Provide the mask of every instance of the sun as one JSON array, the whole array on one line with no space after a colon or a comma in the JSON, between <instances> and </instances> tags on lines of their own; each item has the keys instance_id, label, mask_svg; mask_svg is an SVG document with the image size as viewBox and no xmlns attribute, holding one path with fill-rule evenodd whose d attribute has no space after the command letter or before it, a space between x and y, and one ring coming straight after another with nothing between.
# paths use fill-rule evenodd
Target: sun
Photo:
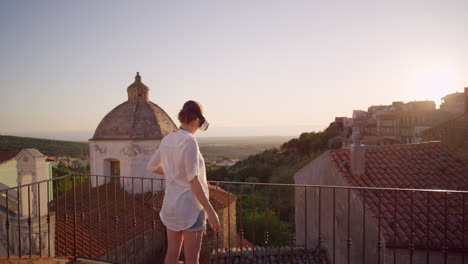
<instances>
[{"instance_id":1,"label":"sun","mask_svg":"<svg viewBox=\"0 0 468 264\"><path fill-rule=\"evenodd\" d=\"M455 92L457 89L457 77L455 73L449 69L441 66L433 66L420 70L415 76L415 80L414 95L415 100L433 100L436 104L440 103L441 98L448 94Z\"/></svg>"}]
</instances>

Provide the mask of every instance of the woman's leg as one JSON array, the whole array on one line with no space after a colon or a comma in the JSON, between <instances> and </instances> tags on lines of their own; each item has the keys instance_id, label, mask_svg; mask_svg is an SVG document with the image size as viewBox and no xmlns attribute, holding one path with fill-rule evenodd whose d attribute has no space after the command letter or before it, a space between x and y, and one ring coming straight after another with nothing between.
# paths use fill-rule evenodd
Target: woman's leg
<instances>
[{"instance_id":1,"label":"woman's leg","mask_svg":"<svg viewBox=\"0 0 468 264\"><path fill-rule=\"evenodd\" d=\"M203 231L204 230L199 230L201 231L185 231L183 232L184 240L184 246L185 264L198 264L199 262L199 258L201 246Z\"/></svg>"},{"instance_id":2,"label":"woman's leg","mask_svg":"<svg viewBox=\"0 0 468 264\"><path fill-rule=\"evenodd\" d=\"M184 239L183 231L176 231L166 228L167 230L168 248L166 254L165 260L164 264L177 264L178 262L182 244Z\"/></svg>"}]
</instances>

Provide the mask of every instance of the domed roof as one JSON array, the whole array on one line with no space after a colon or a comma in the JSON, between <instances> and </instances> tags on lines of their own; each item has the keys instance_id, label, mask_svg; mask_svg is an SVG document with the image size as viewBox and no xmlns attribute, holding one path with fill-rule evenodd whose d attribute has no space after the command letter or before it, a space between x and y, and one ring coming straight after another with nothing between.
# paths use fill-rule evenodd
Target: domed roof
<instances>
[{"instance_id":1,"label":"domed roof","mask_svg":"<svg viewBox=\"0 0 468 264\"><path fill-rule=\"evenodd\" d=\"M174 123L164 110L152 102L148 98L149 88L141 82L141 76L137 73L134 83L128 87L128 101L121 104L116 107L104 117L96 129L94 136L89 140L159 140L177 128Z\"/></svg>"}]
</instances>

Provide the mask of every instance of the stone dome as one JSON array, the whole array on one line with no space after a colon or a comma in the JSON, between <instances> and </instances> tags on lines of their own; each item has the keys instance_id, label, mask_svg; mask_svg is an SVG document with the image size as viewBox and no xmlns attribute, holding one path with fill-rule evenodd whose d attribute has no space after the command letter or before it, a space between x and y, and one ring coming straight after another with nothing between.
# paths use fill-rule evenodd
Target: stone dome
<instances>
[{"instance_id":1,"label":"stone dome","mask_svg":"<svg viewBox=\"0 0 468 264\"><path fill-rule=\"evenodd\" d=\"M159 140L177 128L175 124L163 109L148 100L149 88L141 82L141 76L137 73L134 83L129 86L127 90L129 100L121 104L116 107L104 117L96 129L94 135L90 140Z\"/></svg>"}]
</instances>

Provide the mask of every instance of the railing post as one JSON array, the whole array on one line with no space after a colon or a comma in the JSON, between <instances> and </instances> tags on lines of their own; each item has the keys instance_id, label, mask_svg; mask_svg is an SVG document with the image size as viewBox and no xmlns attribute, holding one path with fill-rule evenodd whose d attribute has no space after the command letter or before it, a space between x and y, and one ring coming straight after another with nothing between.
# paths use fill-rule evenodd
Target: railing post
<instances>
[{"instance_id":1,"label":"railing post","mask_svg":"<svg viewBox=\"0 0 468 264\"><path fill-rule=\"evenodd\" d=\"M352 243L351 241L350 226L350 209L351 211L350 201L351 197L350 196L351 189L349 188L347 188L347 238L346 242L347 240L346 246L347 244L347 263L349 264L350 262L350 251Z\"/></svg>"},{"instance_id":2,"label":"railing post","mask_svg":"<svg viewBox=\"0 0 468 264\"><path fill-rule=\"evenodd\" d=\"M429 245L430 240L429 236L430 228L429 230L430 224L430 203L431 193L429 192L427 192L427 196L426 215L426 263L429 263L430 255L430 243Z\"/></svg>"},{"instance_id":3,"label":"railing post","mask_svg":"<svg viewBox=\"0 0 468 264\"><path fill-rule=\"evenodd\" d=\"M153 255L156 249L155 242L155 231L156 227L155 212L155 206L154 201L155 203L154 190L154 181L155 180L151 179L151 199L152 211L151 209L152 215L152 243Z\"/></svg>"},{"instance_id":4,"label":"railing post","mask_svg":"<svg viewBox=\"0 0 468 264\"><path fill-rule=\"evenodd\" d=\"M414 263L413 262L413 257L415 249L415 247L413 239L413 195L414 191L411 191L410 194L410 240L409 248L410 264Z\"/></svg>"},{"instance_id":5,"label":"railing post","mask_svg":"<svg viewBox=\"0 0 468 264\"><path fill-rule=\"evenodd\" d=\"M252 184L251 193L252 194L251 197L250 201L251 203L251 225L252 243L252 253L253 263L255 263L255 219L254 200L254 187L256 186Z\"/></svg>"},{"instance_id":6,"label":"railing post","mask_svg":"<svg viewBox=\"0 0 468 264\"><path fill-rule=\"evenodd\" d=\"M333 236L332 241L333 247L332 245L333 251L333 264L336 264L336 189L337 188L333 187L333 217L332 221L333 225L332 236Z\"/></svg>"},{"instance_id":7,"label":"railing post","mask_svg":"<svg viewBox=\"0 0 468 264\"><path fill-rule=\"evenodd\" d=\"M462 245L461 247L464 251L465 247L465 195L464 193L460 194L462 195ZM462 254L462 263L465 263L465 254Z\"/></svg>"},{"instance_id":8,"label":"railing post","mask_svg":"<svg viewBox=\"0 0 468 264\"><path fill-rule=\"evenodd\" d=\"M397 195L395 189L393 192L393 218L394 222L393 227L393 238L392 240L394 245L393 252L393 264L396 264L396 235L398 222L397 219Z\"/></svg>"},{"instance_id":9,"label":"railing post","mask_svg":"<svg viewBox=\"0 0 468 264\"><path fill-rule=\"evenodd\" d=\"M118 229L119 217L117 211L117 181L118 180L114 179L114 222L115 232L114 236L115 242L115 263L119 263L119 258L118 251L117 246L118 248L118 238L117 233L118 235Z\"/></svg>"},{"instance_id":10,"label":"railing post","mask_svg":"<svg viewBox=\"0 0 468 264\"><path fill-rule=\"evenodd\" d=\"M322 240L322 234L321 227L322 229L321 218L322 204L321 200L322 200L321 196L322 196L321 192L321 187L318 187L318 197L319 195L318 204L318 264L321 264L321 258ZM308 254L306 253L307 255L305 256L308 256Z\"/></svg>"},{"instance_id":11,"label":"railing post","mask_svg":"<svg viewBox=\"0 0 468 264\"><path fill-rule=\"evenodd\" d=\"M74 175L71 175L72 184L73 202L73 231L74 229L73 236L74 243L73 254L73 260L76 261L77 257L77 249L76 230L76 197L75 184L75 180Z\"/></svg>"},{"instance_id":12,"label":"railing post","mask_svg":"<svg viewBox=\"0 0 468 264\"><path fill-rule=\"evenodd\" d=\"M46 222L47 220L47 225L48 247L48 257L51 257L51 251L50 234L50 205L49 201L50 197L50 181L47 181L47 187L46 185L47 191L47 215ZM56 217L55 219L57 219Z\"/></svg>"},{"instance_id":13,"label":"railing post","mask_svg":"<svg viewBox=\"0 0 468 264\"><path fill-rule=\"evenodd\" d=\"M382 254L382 247L383 247L381 231L381 217L382 219L381 212L381 190L379 190L378 193L378 237L377 248L378 260L378 264L382 263L381 262Z\"/></svg>"},{"instance_id":14,"label":"railing post","mask_svg":"<svg viewBox=\"0 0 468 264\"><path fill-rule=\"evenodd\" d=\"M446 264L448 259L448 240L447 235L448 229L447 224L448 226L448 200L447 202L448 197L448 193L446 190L444 193L444 244L443 248L444 264Z\"/></svg>"},{"instance_id":15,"label":"railing post","mask_svg":"<svg viewBox=\"0 0 468 264\"><path fill-rule=\"evenodd\" d=\"M144 206L145 206L144 201L145 201L144 196L144 188L143 184L144 184L143 178L140 178L141 190L142 209L141 214L142 212L142 217L141 221L143 229L142 236L142 244L144 259L145 264L147 261L146 257L145 238L145 227L144 229L145 224L144 217L145 217L145 213Z\"/></svg>"},{"instance_id":16,"label":"railing post","mask_svg":"<svg viewBox=\"0 0 468 264\"><path fill-rule=\"evenodd\" d=\"M41 205L40 190L40 183L38 183L37 186L37 209L38 207L37 212L38 226L38 230L39 236L38 234L39 244L39 256L42 257L42 241L41 222L41 210L40 203Z\"/></svg>"},{"instance_id":17,"label":"railing post","mask_svg":"<svg viewBox=\"0 0 468 264\"><path fill-rule=\"evenodd\" d=\"M21 202L20 197L22 200L21 190L19 185L17 188L17 205L18 215L17 219L18 225L18 255L20 259L22 258L21 245L21 218L22 214L20 204L21 206Z\"/></svg>"},{"instance_id":18,"label":"railing post","mask_svg":"<svg viewBox=\"0 0 468 264\"><path fill-rule=\"evenodd\" d=\"M231 230L230 226L231 228L230 207L230 187L231 185L229 183L228 188L227 196L228 204L227 210L228 209L228 244L228 252L229 262L227 263L231 263L231 243L230 243L231 238L230 236Z\"/></svg>"},{"instance_id":19,"label":"railing post","mask_svg":"<svg viewBox=\"0 0 468 264\"><path fill-rule=\"evenodd\" d=\"M10 226L9 211L9 199L8 190L6 190L6 219L5 224L6 228L7 244L7 259L11 258L10 257L10 240L9 236L10 230L9 231Z\"/></svg>"},{"instance_id":20,"label":"railing post","mask_svg":"<svg viewBox=\"0 0 468 264\"><path fill-rule=\"evenodd\" d=\"M127 216L127 211L126 200L127 192L125 188L125 185L127 178L123 178L124 193L123 194L123 208L124 212L123 214L124 228L123 232L124 240L125 256L124 257L125 259L124 263L126 263L128 262L127 241L126 235L127 231L127 224L126 220Z\"/></svg>"},{"instance_id":21,"label":"railing post","mask_svg":"<svg viewBox=\"0 0 468 264\"><path fill-rule=\"evenodd\" d=\"M366 262L366 190L363 190L363 200L362 207L363 205L362 214L363 219L362 224L362 244L363 250L362 263L365 264Z\"/></svg>"},{"instance_id":22,"label":"railing post","mask_svg":"<svg viewBox=\"0 0 468 264\"><path fill-rule=\"evenodd\" d=\"M239 215L239 219L240 229L239 227L240 233L240 255L241 261L240 259L241 264L245 263L244 262L243 249L243 241L244 235L242 217L242 208L243 190L242 185L240 185L240 202L238 203L240 211L241 212L236 212L237 215Z\"/></svg>"},{"instance_id":23,"label":"railing post","mask_svg":"<svg viewBox=\"0 0 468 264\"><path fill-rule=\"evenodd\" d=\"M304 190L304 230L305 228L304 237L304 245L306 251L308 247L308 233L307 216L307 188L305 185Z\"/></svg>"},{"instance_id":24,"label":"railing post","mask_svg":"<svg viewBox=\"0 0 468 264\"><path fill-rule=\"evenodd\" d=\"M218 264L220 259L219 256L219 232L216 232L216 245L215 249L216 255L216 263ZM216 190L218 189L219 183L217 183L216 186Z\"/></svg>"}]
</instances>

